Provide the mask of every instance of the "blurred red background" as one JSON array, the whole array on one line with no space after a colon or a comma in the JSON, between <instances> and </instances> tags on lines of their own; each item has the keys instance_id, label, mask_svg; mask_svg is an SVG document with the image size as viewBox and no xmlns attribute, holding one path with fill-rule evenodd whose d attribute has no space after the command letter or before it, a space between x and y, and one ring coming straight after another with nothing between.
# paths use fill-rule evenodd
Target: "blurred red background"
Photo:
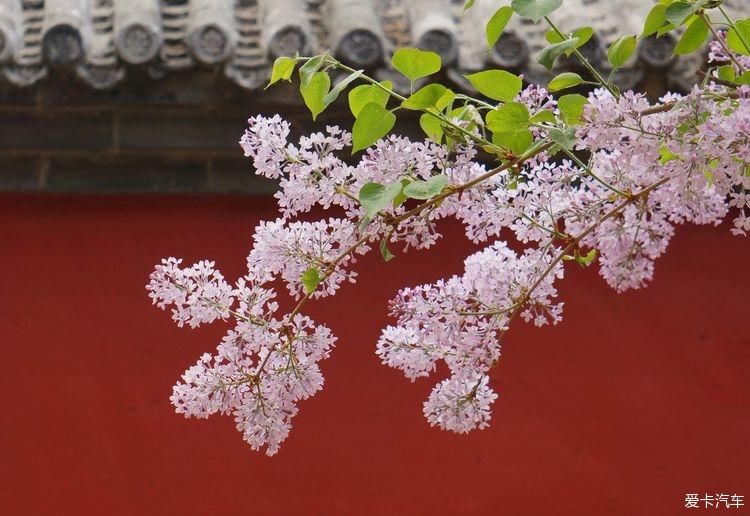
<instances>
[{"instance_id":1,"label":"blurred red background","mask_svg":"<svg viewBox=\"0 0 750 516\"><path fill-rule=\"evenodd\" d=\"M144 288L148 274L161 257L214 258L229 279L242 275L251 229L259 219L275 217L272 199L228 197L3 197L0 201L0 326L4 369L0 378L5 398L0 416L0 511L4 514L513 514L683 514L685 493L726 493L750 496L750 413L750 324L747 286L750 282L750 247L745 239L730 236L727 228L681 227L666 257L657 263L655 282L648 289L617 296L594 271L570 267L561 286L566 316L561 326L539 329L519 322L510 332L492 382L499 392L491 428L461 437L428 427L420 407L438 377L411 383L398 372L380 364L373 350L380 328L386 323L387 301L401 285L429 281L459 270L469 243L454 229L432 252L406 254L385 265L377 255L364 260L360 282L330 299L311 304L307 313L329 325L340 338L335 354L323 364L327 388L302 405L290 437L273 459L250 450L226 416L197 422L175 415L168 399L173 382L203 351L212 350L225 328L221 324L193 331L174 327L168 314L151 307Z\"/></svg>"}]
</instances>

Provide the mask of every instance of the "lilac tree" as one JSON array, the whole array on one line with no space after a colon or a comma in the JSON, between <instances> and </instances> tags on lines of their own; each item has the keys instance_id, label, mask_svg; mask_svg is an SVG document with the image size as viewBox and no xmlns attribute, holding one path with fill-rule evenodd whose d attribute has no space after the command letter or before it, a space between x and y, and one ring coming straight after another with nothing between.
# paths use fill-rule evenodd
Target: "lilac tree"
<instances>
[{"instance_id":1,"label":"lilac tree","mask_svg":"<svg viewBox=\"0 0 750 516\"><path fill-rule=\"evenodd\" d=\"M562 54L579 60L589 73L562 72L545 87L523 86L522 78L503 70L487 70L465 76L480 95L473 97L434 82L415 90L414 83L441 70L440 56L414 48L394 52L391 65L413 84L409 96L399 94L388 81L380 82L324 53L313 57L280 57L274 64L271 84L298 75L301 94L314 118L344 92L355 119L351 133L334 126L289 143L290 124L279 117L252 117L240 144L259 175L279 180L277 220L262 222L255 230L247 274L232 285L206 260L185 268L177 258L165 259L150 276L149 295L160 308L170 308L176 323L193 327L219 319L232 321L232 326L213 354L205 353L174 388L171 399L178 412L190 417L231 414L251 448L274 454L288 434L300 401L314 394L324 386L318 362L328 357L336 339L328 328L303 314L308 301L334 295L343 284L356 282L356 257L378 249L385 261L408 249L427 250L440 238L440 222L451 217L461 222L469 239L486 247L466 258L463 273L425 285L403 288L391 302L392 324L384 328L375 349L384 364L401 370L411 380L430 375L442 360L451 376L438 382L423 407L429 424L460 433L487 426L496 397L487 374L499 359L503 335L518 318L538 326L560 322L563 308L555 286L566 266L598 264L601 276L617 291L643 287L653 276L654 261L665 251L678 223L717 224L730 215L733 233L744 236L750 229L750 19L734 20L724 12L720 0L664 0L653 7L640 34L621 37L608 48L609 76L592 65L580 50L594 31L587 27L565 34L551 20L563 0L515 0L499 9L486 24L488 45L493 45L512 16L549 24L548 45L536 59L549 69ZM678 33L677 53L697 52L710 40L709 66L700 84L684 95L669 94L652 105L641 92L620 91L612 81L613 73L627 62L641 37ZM416 141L390 134L402 110L419 112L426 140ZM310 223L296 219L314 208L334 211L337 215ZM284 284L295 304L284 308L277 299L277 287ZM594 86L586 97L576 92L552 96L570 88ZM508 234L524 247L520 253L507 246ZM351 164L345 154L361 152L358 162ZM347 75L332 87L333 72Z\"/></svg>"}]
</instances>

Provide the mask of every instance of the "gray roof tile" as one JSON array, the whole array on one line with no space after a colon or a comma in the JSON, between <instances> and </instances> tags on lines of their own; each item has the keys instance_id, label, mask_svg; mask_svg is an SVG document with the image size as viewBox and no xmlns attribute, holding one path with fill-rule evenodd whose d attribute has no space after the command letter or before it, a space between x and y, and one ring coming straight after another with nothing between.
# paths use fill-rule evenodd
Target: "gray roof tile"
<instances>
[{"instance_id":1,"label":"gray roof tile","mask_svg":"<svg viewBox=\"0 0 750 516\"><path fill-rule=\"evenodd\" d=\"M329 48L341 59L356 67L365 68L382 77L393 76L387 65L391 53L399 47L416 46L441 53L449 78L460 87L469 88L461 74L487 67L507 68L523 74L527 82L546 83L551 74L533 60L544 45L545 26L514 18L497 44L487 52L483 24L504 0L478 0L472 9L463 14L461 0L0 0L0 72L9 82L22 88L46 78L51 67L69 68L95 89L107 89L127 78L127 66L149 67L151 77L159 77L174 70L195 67L222 67L226 76L248 90L261 88L269 78L271 61L280 55L309 54ZM606 70L605 48L621 35L637 33L653 2L646 0L566 0L553 17L564 31L589 24L598 31L584 49L594 62ZM683 90L696 81L695 72L702 64L701 57L671 58L674 37L642 40L637 53L615 79L625 87L636 83L647 73L657 72L665 75L670 85ZM725 5L737 18L750 15L750 0L728 0ZM576 66L571 60L560 60L558 70Z\"/></svg>"}]
</instances>

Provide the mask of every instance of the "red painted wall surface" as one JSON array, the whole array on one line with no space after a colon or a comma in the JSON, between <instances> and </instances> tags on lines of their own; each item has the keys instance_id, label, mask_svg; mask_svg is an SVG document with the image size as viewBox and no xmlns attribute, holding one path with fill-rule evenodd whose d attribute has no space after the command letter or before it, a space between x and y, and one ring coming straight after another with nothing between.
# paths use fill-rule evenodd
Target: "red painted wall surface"
<instances>
[{"instance_id":1,"label":"red painted wall surface","mask_svg":"<svg viewBox=\"0 0 750 516\"><path fill-rule=\"evenodd\" d=\"M566 319L559 327L539 329L520 323L509 334L493 382L500 393L491 428L462 437L427 427L420 408L436 378L411 383L398 372L381 365L373 352L379 329L386 321L386 302L402 284L430 281L447 272L457 272L468 243L455 231L432 252L400 256L389 264L367 259L360 283L311 306L309 313L330 325L341 340L333 356L324 365L327 386L319 395L303 403L291 436L274 459L249 450L227 417L193 422L174 414L168 400L172 383L203 351L212 349L224 328L177 329L165 314L149 304L144 287L153 265L162 257L214 258L230 279L242 274L252 226L262 217L273 217L271 200L247 198L123 198L3 197L0 201L0 344L2 351L0 430L0 514L138 515L239 514L331 515L580 514L682 515L685 493L738 493L750 498L750 323L748 297L750 247L747 240L730 236L726 228L680 228L667 257L658 262L655 282L646 290L617 295L591 270L571 269L561 288L566 304ZM743 514L744 510L722 509L714 513Z\"/></svg>"}]
</instances>

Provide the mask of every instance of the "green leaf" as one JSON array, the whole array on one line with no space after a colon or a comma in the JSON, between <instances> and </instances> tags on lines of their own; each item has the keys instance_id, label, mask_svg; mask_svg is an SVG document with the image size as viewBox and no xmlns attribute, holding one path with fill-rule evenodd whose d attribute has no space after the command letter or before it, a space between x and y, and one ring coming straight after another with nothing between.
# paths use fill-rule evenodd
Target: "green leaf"
<instances>
[{"instance_id":1,"label":"green leaf","mask_svg":"<svg viewBox=\"0 0 750 516\"><path fill-rule=\"evenodd\" d=\"M359 191L359 201L364 208L368 219L372 219L382 210L390 206L394 199L401 193L403 186L400 180L387 185L371 182L364 184Z\"/></svg>"},{"instance_id":2,"label":"green leaf","mask_svg":"<svg viewBox=\"0 0 750 516\"><path fill-rule=\"evenodd\" d=\"M656 38L661 37L675 29L674 25L670 23L667 23L667 24L659 28L656 33Z\"/></svg>"},{"instance_id":3,"label":"green leaf","mask_svg":"<svg viewBox=\"0 0 750 516\"><path fill-rule=\"evenodd\" d=\"M540 52L537 57L537 62L538 62L548 69L552 69L555 60L565 52L576 48L578 43L578 38L573 38L554 44L548 46L543 49Z\"/></svg>"},{"instance_id":4,"label":"green leaf","mask_svg":"<svg viewBox=\"0 0 750 516\"><path fill-rule=\"evenodd\" d=\"M463 127L468 131L472 131L477 128L484 127L484 121L477 108L470 104L465 104L455 108L449 112L447 116L451 119L455 118L468 123ZM466 141L466 136L452 126L446 124L442 127L446 141L449 147L457 143Z\"/></svg>"},{"instance_id":5,"label":"green leaf","mask_svg":"<svg viewBox=\"0 0 750 516\"><path fill-rule=\"evenodd\" d=\"M714 181L714 173L710 170L707 168L702 170L703 174L703 175L707 181L707 184L709 188L713 187Z\"/></svg>"},{"instance_id":6,"label":"green leaf","mask_svg":"<svg viewBox=\"0 0 750 516\"><path fill-rule=\"evenodd\" d=\"M464 105L453 109L445 116L450 119L456 119L467 122L463 125L463 130L471 132L479 128L481 130L484 126L484 121L477 108L469 104ZM446 145L452 149L457 145L469 142L470 138L466 136L466 133L449 124L445 124L441 126L444 136Z\"/></svg>"},{"instance_id":7,"label":"green leaf","mask_svg":"<svg viewBox=\"0 0 750 516\"><path fill-rule=\"evenodd\" d=\"M580 255L577 251L575 259L578 264L585 267L591 265L596 258L598 253L596 248L592 248L586 255Z\"/></svg>"},{"instance_id":8,"label":"green leaf","mask_svg":"<svg viewBox=\"0 0 750 516\"><path fill-rule=\"evenodd\" d=\"M485 96L494 100L509 102L513 100L520 92L523 86L522 81L518 76L504 70L487 70L465 76L470 82L475 89Z\"/></svg>"},{"instance_id":9,"label":"green leaf","mask_svg":"<svg viewBox=\"0 0 750 516\"><path fill-rule=\"evenodd\" d=\"M739 54L747 56L750 55L750 48L747 47L750 45L750 18L746 18L738 21L728 30L726 42L730 49Z\"/></svg>"},{"instance_id":10,"label":"green leaf","mask_svg":"<svg viewBox=\"0 0 750 516\"><path fill-rule=\"evenodd\" d=\"M734 82L736 78L736 72L734 66L729 64L721 66L716 69L716 74L718 78L724 81L730 82Z\"/></svg>"},{"instance_id":11,"label":"green leaf","mask_svg":"<svg viewBox=\"0 0 750 516\"><path fill-rule=\"evenodd\" d=\"M537 22L557 9L562 5L562 0L512 0L511 5L512 9L519 15Z\"/></svg>"},{"instance_id":12,"label":"green leaf","mask_svg":"<svg viewBox=\"0 0 750 516\"><path fill-rule=\"evenodd\" d=\"M557 121L553 112L547 109L542 109L536 113L528 120L532 123L548 123L553 124Z\"/></svg>"},{"instance_id":13,"label":"green leaf","mask_svg":"<svg viewBox=\"0 0 750 516\"><path fill-rule=\"evenodd\" d=\"M385 107L390 96L388 92L375 85L364 84L356 87L349 91L348 97L349 107L353 115L357 117L359 113L366 104L373 102ZM383 81L379 83L389 90L392 90L392 83L389 81Z\"/></svg>"},{"instance_id":14,"label":"green leaf","mask_svg":"<svg viewBox=\"0 0 750 516\"><path fill-rule=\"evenodd\" d=\"M443 94L438 100L435 105L438 110L442 110L451 104L457 95L453 91L446 89Z\"/></svg>"},{"instance_id":15,"label":"green leaf","mask_svg":"<svg viewBox=\"0 0 750 516\"><path fill-rule=\"evenodd\" d=\"M551 44L556 44L572 38L577 38L578 40L574 48L579 48L591 39L594 33L593 27L583 27L578 29L577 29L571 33L566 37L562 36L556 31L552 29L547 31L545 34L545 39ZM564 52L568 57L572 53L574 49L570 49Z\"/></svg>"},{"instance_id":16,"label":"green leaf","mask_svg":"<svg viewBox=\"0 0 750 516\"><path fill-rule=\"evenodd\" d=\"M463 9L464 12L468 10L474 5L475 1L476 0L465 0L464 6Z\"/></svg>"},{"instance_id":17,"label":"green leaf","mask_svg":"<svg viewBox=\"0 0 750 516\"><path fill-rule=\"evenodd\" d=\"M655 5L650 11L644 23L643 30L639 38L645 38L654 34L659 29L667 23L666 18L666 12L667 6L661 3Z\"/></svg>"},{"instance_id":18,"label":"green leaf","mask_svg":"<svg viewBox=\"0 0 750 516\"><path fill-rule=\"evenodd\" d=\"M359 70L352 73L335 85L330 91L323 99L326 105L327 105L335 101L339 94L352 82L362 75L363 70Z\"/></svg>"},{"instance_id":19,"label":"green leaf","mask_svg":"<svg viewBox=\"0 0 750 516\"><path fill-rule=\"evenodd\" d=\"M301 88L308 86L312 79L315 73L317 73L327 56L327 53L325 53L311 58L300 67L298 71Z\"/></svg>"},{"instance_id":20,"label":"green leaf","mask_svg":"<svg viewBox=\"0 0 750 516\"><path fill-rule=\"evenodd\" d=\"M449 115L450 118L457 118L462 121L470 122L474 126L482 126L484 122L477 109L472 104L465 104L452 110Z\"/></svg>"},{"instance_id":21,"label":"green leaf","mask_svg":"<svg viewBox=\"0 0 750 516\"><path fill-rule=\"evenodd\" d=\"M309 294L316 290L321 280L320 274L316 267L310 267L303 273L300 279L306 293Z\"/></svg>"},{"instance_id":22,"label":"green leaf","mask_svg":"<svg viewBox=\"0 0 750 516\"><path fill-rule=\"evenodd\" d=\"M487 23L485 29L487 44L488 48L493 47L500 37L511 18L514 10L508 6L503 6L496 11Z\"/></svg>"},{"instance_id":23,"label":"green leaf","mask_svg":"<svg viewBox=\"0 0 750 516\"><path fill-rule=\"evenodd\" d=\"M662 144L659 150L660 157L659 162L661 166L673 160L678 158L679 156L673 153L666 144Z\"/></svg>"},{"instance_id":24,"label":"green leaf","mask_svg":"<svg viewBox=\"0 0 750 516\"><path fill-rule=\"evenodd\" d=\"M493 144L511 151L516 155L521 155L530 147L533 142L533 136L529 129L522 129L518 130L505 132L494 132L492 138Z\"/></svg>"},{"instance_id":25,"label":"green leaf","mask_svg":"<svg viewBox=\"0 0 750 516\"><path fill-rule=\"evenodd\" d=\"M422 87L405 100L402 103L402 107L412 110L423 110L432 107L436 107L438 102L447 90L445 86L438 84L429 84L429 85Z\"/></svg>"},{"instance_id":26,"label":"green leaf","mask_svg":"<svg viewBox=\"0 0 750 516\"><path fill-rule=\"evenodd\" d=\"M547 87L548 91L554 92L583 84L583 79L579 74L571 72L566 72L558 75L550 81Z\"/></svg>"},{"instance_id":27,"label":"green leaf","mask_svg":"<svg viewBox=\"0 0 750 516\"><path fill-rule=\"evenodd\" d=\"M438 143L442 142L443 132L441 121L435 116L428 113L425 113L420 116L419 122L420 126L428 138Z\"/></svg>"},{"instance_id":28,"label":"green leaf","mask_svg":"<svg viewBox=\"0 0 750 516\"><path fill-rule=\"evenodd\" d=\"M398 195L393 199L392 204L393 207L396 208L405 202L408 198L403 192L403 188L411 182L411 179L405 178L400 180L402 188Z\"/></svg>"},{"instance_id":29,"label":"green leaf","mask_svg":"<svg viewBox=\"0 0 750 516\"><path fill-rule=\"evenodd\" d=\"M681 26L687 19L689 17L703 6L704 1L699 1L701 0L692 3L684 1L677 1L672 3L666 8L665 15L665 19L670 23L676 27Z\"/></svg>"},{"instance_id":30,"label":"green leaf","mask_svg":"<svg viewBox=\"0 0 750 516\"><path fill-rule=\"evenodd\" d=\"M636 49L637 41L635 35L626 35L621 37L611 44L607 52L607 57L609 62L613 69L620 68L631 56Z\"/></svg>"},{"instance_id":31,"label":"green leaf","mask_svg":"<svg viewBox=\"0 0 750 516\"><path fill-rule=\"evenodd\" d=\"M524 130L528 128L530 118L528 110L525 105L515 102L511 102L503 105L494 110L487 113L486 118L487 127L494 132L511 132L520 130Z\"/></svg>"},{"instance_id":32,"label":"green leaf","mask_svg":"<svg viewBox=\"0 0 750 516\"><path fill-rule=\"evenodd\" d=\"M368 147L374 143L379 139L387 135L395 124L396 116L379 104L374 102L370 102L363 107L359 113L353 126L352 133L353 146L352 153L353 153Z\"/></svg>"},{"instance_id":33,"label":"green leaf","mask_svg":"<svg viewBox=\"0 0 750 516\"><path fill-rule=\"evenodd\" d=\"M486 117L487 123L487 127L493 132L492 141L495 145L509 150L518 155L522 154L533 142L533 137L528 128L530 121L529 113L525 105L515 102L511 102L503 105L494 110L487 113Z\"/></svg>"},{"instance_id":34,"label":"green leaf","mask_svg":"<svg viewBox=\"0 0 750 516\"><path fill-rule=\"evenodd\" d=\"M326 72L316 72L311 78L307 86L301 86L300 90L305 103L312 115L313 121L328 105L324 100L330 86L330 78Z\"/></svg>"},{"instance_id":35,"label":"green leaf","mask_svg":"<svg viewBox=\"0 0 750 516\"><path fill-rule=\"evenodd\" d=\"M582 46L590 40L594 34L594 29L591 27L583 27L573 31L571 34L571 38L577 38L578 42L575 48L578 48Z\"/></svg>"},{"instance_id":36,"label":"green leaf","mask_svg":"<svg viewBox=\"0 0 750 516\"><path fill-rule=\"evenodd\" d=\"M432 177L425 181L419 180L410 183L404 187L403 192L406 196L413 199L424 200L428 199L440 193L447 184L447 176L440 174Z\"/></svg>"},{"instance_id":37,"label":"green leaf","mask_svg":"<svg viewBox=\"0 0 750 516\"><path fill-rule=\"evenodd\" d=\"M735 79L738 84L746 85L750 85L750 71L746 72L744 72L739 76Z\"/></svg>"},{"instance_id":38,"label":"green leaf","mask_svg":"<svg viewBox=\"0 0 750 516\"><path fill-rule=\"evenodd\" d=\"M577 140L576 137L576 132L574 128L569 127L562 129L556 128L552 128L549 133L550 138L564 149L568 150L572 150Z\"/></svg>"},{"instance_id":39,"label":"green leaf","mask_svg":"<svg viewBox=\"0 0 750 516\"><path fill-rule=\"evenodd\" d=\"M709 28L702 18L696 17L685 30L675 46L673 53L675 55L683 55L692 53L702 46L709 34Z\"/></svg>"},{"instance_id":40,"label":"green leaf","mask_svg":"<svg viewBox=\"0 0 750 516\"><path fill-rule=\"evenodd\" d=\"M587 98L579 94L571 94L563 96L558 99L558 108L563 119L568 125L577 125L583 113L583 107L588 102Z\"/></svg>"},{"instance_id":41,"label":"green leaf","mask_svg":"<svg viewBox=\"0 0 750 516\"><path fill-rule=\"evenodd\" d=\"M271 79L266 87L267 88L280 80L290 81L291 77L296 65L296 60L293 58L283 56L277 58L274 62L272 69Z\"/></svg>"},{"instance_id":42,"label":"green leaf","mask_svg":"<svg viewBox=\"0 0 750 516\"><path fill-rule=\"evenodd\" d=\"M380 242L380 248L381 256L383 257L384 261L389 261L395 257L388 247L386 239L382 239Z\"/></svg>"},{"instance_id":43,"label":"green leaf","mask_svg":"<svg viewBox=\"0 0 750 516\"><path fill-rule=\"evenodd\" d=\"M397 70L411 81L434 74L440 70L441 66L441 58L437 53L433 52L410 48L403 48L396 51L393 56L391 61L393 66Z\"/></svg>"}]
</instances>

